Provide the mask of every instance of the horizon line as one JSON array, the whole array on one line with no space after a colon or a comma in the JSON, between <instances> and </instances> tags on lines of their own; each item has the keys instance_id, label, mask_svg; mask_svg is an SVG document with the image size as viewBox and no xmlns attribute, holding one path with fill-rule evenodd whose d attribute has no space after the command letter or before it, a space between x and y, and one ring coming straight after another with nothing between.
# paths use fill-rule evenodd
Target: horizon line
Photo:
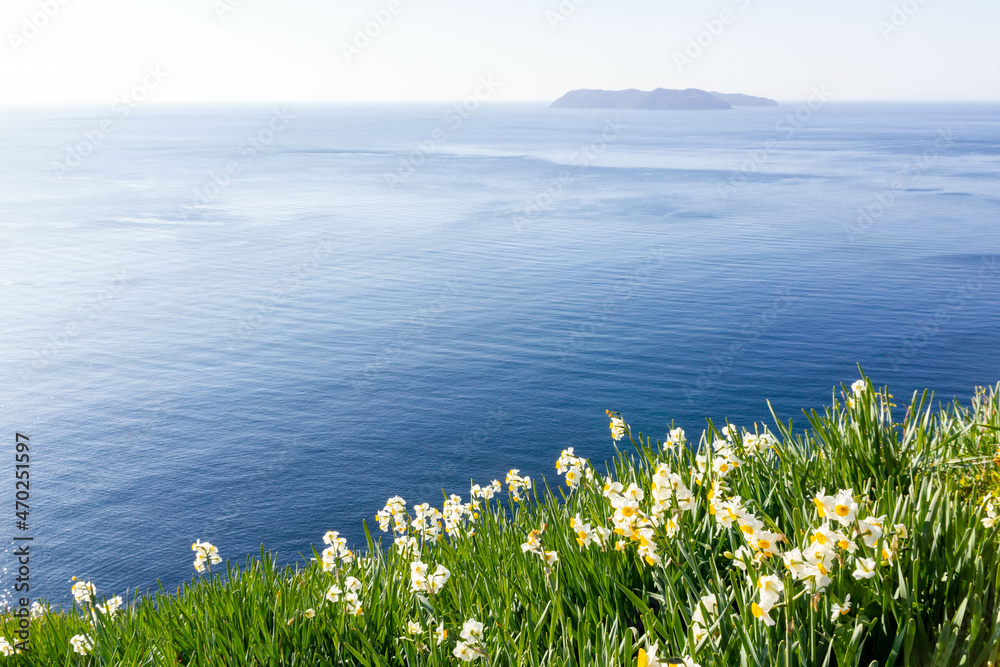
<instances>
[{"instance_id":1,"label":"horizon line","mask_svg":"<svg viewBox=\"0 0 1000 667\"><path fill-rule=\"evenodd\" d=\"M462 101L454 99L432 99L368 100L364 99L352 100L279 99L263 100L248 100L186 100L159 102L155 101L144 102L142 106L146 108L157 108L209 106L223 107L234 106L297 105L301 106L398 105L411 105L454 104ZM917 99L864 98L830 100L829 104L858 103L883 104L1000 104L1000 99ZM7 102L0 102L0 110L25 110L103 108L115 103L74 101L60 102ZM547 99L523 99L517 100L482 101L482 106L522 105L550 105L555 101ZM804 103L806 99L791 99L769 98L781 105L790 105ZM621 111L678 111L676 110L642 109L632 109L622 108ZM611 110L613 109L570 109L561 109L561 111Z\"/></svg>"}]
</instances>

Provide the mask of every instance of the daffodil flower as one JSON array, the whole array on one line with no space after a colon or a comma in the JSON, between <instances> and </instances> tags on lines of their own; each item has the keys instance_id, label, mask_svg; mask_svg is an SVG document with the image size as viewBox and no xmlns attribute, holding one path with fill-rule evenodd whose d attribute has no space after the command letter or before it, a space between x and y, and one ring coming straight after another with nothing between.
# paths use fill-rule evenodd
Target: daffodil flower
<instances>
[{"instance_id":1,"label":"daffodil flower","mask_svg":"<svg viewBox=\"0 0 1000 667\"><path fill-rule=\"evenodd\" d=\"M875 548L884 533L882 521L883 523L885 516L876 518L872 516L858 522L858 530L862 539L869 548Z\"/></svg>"},{"instance_id":2,"label":"daffodil flower","mask_svg":"<svg viewBox=\"0 0 1000 667\"><path fill-rule=\"evenodd\" d=\"M89 581L85 582L76 580L73 576L74 583L71 589L73 595L76 602L79 604L91 603L96 593L96 587Z\"/></svg>"},{"instance_id":3,"label":"daffodil flower","mask_svg":"<svg viewBox=\"0 0 1000 667\"><path fill-rule=\"evenodd\" d=\"M524 476L520 476L518 469L511 469L508 473L506 480L511 499L518 503L523 501L522 491L529 490L533 487L530 477Z\"/></svg>"},{"instance_id":4,"label":"daffodil flower","mask_svg":"<svg viewBox=\"0 0 1000 667\"><path fill-rule=\"evenodd\" d=\"M755 602L751 603L751 611L754 618L762 622L769 627L774 626L775 622L769 614L771 607L761 605Z\"/></svg>"},{"instance_id":5,"label":"daffodil flower","mask_svg":"<svg viewBox=\"0 0 1000 667\"><path fill-rule=\"evenodd\" d=\"M658 654L659 649L658 642L655 642L644 649L640 648L639 650L637 663L638 667L661 667L662 664L659 659Z\"/></svg>"},{"instance_id":6,"label":"daffodil flower","mask_svg":"<svg viewBox=\"0 0 1000 667\"><path fill-rule=\"evenodd\" d=\"M855 520L858 507L852 496L852 489L840 490L834 499L833 506L833 515L831 518L843 524L852 524Z\"/></svg>"},{"instance_id":7,"label":"daffodil flower","mask_svg":"<svg viewBox=\"0 0 1000 667\"><path fill-rule=\"evenodd\" d=\"M210 543L197 540L192 545L192 550L196 552L196 557L194 563L195 570L199 572L204 571L206 562L210 566L221 562L221 558L216 547Z\"/></svg>"},{"instance_id":8,"label":"daffodil flower","mask_svg":"<svg viewBox=\"0 0 1000 667\"><path fill-rule=\"evenodd\" d=\"M611 420L609 426L613 440L617 442L623 438L626 432L626 427L623 419L617 415L613 415L610 411L606 411Z\"/></svg>"},{"instance_id":9,"label":"daffodil flower","mask_svg":"<svg viewBox=\"0 0 1000 667\"><path fill-rule=\"evenodd\" d=\"M363 616L363 608L358 595L356 592L351 592L344 595L344 604L348 614L355 616Z\"/></svg>"},{"instance_id":10,"label":"daffodil flower","mask_svg":"<svg viewBox=\"0 0 1000 667\"><path fill-rule=\"evenodd\" d=\"M848 594L843 604L836 604L838 603L831 604L831 622L835 622L840 616L848 614L851 608L850 595Z\"/></svg>"},{"instance_id":11,"label":"daffodil flower","mask_svg":"<svg viewBox=\"0 0 1000 667\"><path fill-rule=\"evenodd\" d=\"M76 634L69 640L74 652L80 655L86 655L93 649L93 643L91 638L87 635L81 634Z\"/></svg>"},{"instance_id":12,"label":"daffodil flower","mask_svg":"<svg viewBox=\"0 0 1000 667\"><path fill-rule=\"evenodd\" d=\"M8 657L14 655L19 652L13 645L11 645L5 637L0 636L0 654Z\"/></svg>"},{"instance_id":13,"label":"daffodil flower","mask_svg":"<svg viewBox=\"0 0 1000 667\"><path fill-rule=\"evenodd\" d=\"M761 601L761 605L769 609L780 600L781 593L784 591L784 584L777 576L771 575L767 575L759 578L757 584L757 588Z\"/></svg>"},{"instance_id":14,"label":"daffodil flower","mask_svg":"<svg viewBox=\"0 0 1000 667\"><path fill-rule=\"evenodd\" d=\"M874 577L876 573L876 564L874 560L869 558L857 558L855 564L855 569L853 573L854 578L859 580L864 579L870 579Z\"/></svg>"},{"instance_id":15,"label":"daffodil flower","mask_svg":"<svg viewBox=\"0 0 1000 667\"><path fill-rule=\"evenodd\" d=\"M702 625L709 625L703 613L703 608L710 617L715 614L717 610L718 604L717 598L713 593L700 598L698 606L692 615L692 619L694 623Z\"/></svg>"},{"instance_id":16,"label":"daffodil flower","mask_svg":"<svg viewBox=\"0 0 1000 667\"><path fill-rule=\"evenodd\" d=\"M118 609L123 605L123 601L120 596L116 596L106 601L105 604L100 604L95 607L101 614L110 619L116 615Z\"/></svg>"},{"instance_id":17,"label":"daffodil flower","mask_svg":"<svg viewBox=\"0 0 1000 667\"><path fill-rule=\"evenodd\" d=\"M665 444L672 447L680 447L687 443L686 442L685 431L681 428L676 428L669 431Z\"/></svg>"},{"instance_id":18,"label":"daffodil flower","mask_svg":"<svg viewBox=\"0 0 1000 667\"><path fill-rule=\"evenodd\" d=\"M464 624L460 636L463 640L470 641L481 642L483 639L483 624L473 619L469 619Z\"/></svg>"},{"instance_id":19,"label":"daffodil flower","mask_svg":"<svg viewBox=\"0 0 1000 667\"><path fill-rule=\"evenodd\" d=\"M463 662L471 662L475 660L485 658L485 654L475 646L463 641L457 642L452 654Z\"/></svg>"},{"instance_id":20,"label":"daffodil flower","mask_svg":"<svg viewBox=\"0 0 1000 667\"><path fill-rule=\"evenodd\" d=\"M822 518L831 518L836 515L834 509L835 503L835 497L833 496L825 495L825 490L821 490L813 499L818 515Z\"/></svg>"}]
</instances>

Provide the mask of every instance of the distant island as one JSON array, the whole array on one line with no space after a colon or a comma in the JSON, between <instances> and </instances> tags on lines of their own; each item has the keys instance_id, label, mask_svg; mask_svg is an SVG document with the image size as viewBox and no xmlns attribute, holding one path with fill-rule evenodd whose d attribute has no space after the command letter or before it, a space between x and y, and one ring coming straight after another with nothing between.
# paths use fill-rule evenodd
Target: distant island
<instances>
[{"instance_id":1,"label":"distant island","mask_svg":"<svg viewBox=\"0 0 1000 667\"><path fill-rule=\"evenodd\" d=\"M777 102L771 99L741 94L729 94L693 89L677 90L660 88L652 91L643 91L635 89L616 91L581 89L571 91L551 104L551 108L578 109L637 109L660 110L724 110L739 106L777 106Z\"/></svg>"}]
</instances>

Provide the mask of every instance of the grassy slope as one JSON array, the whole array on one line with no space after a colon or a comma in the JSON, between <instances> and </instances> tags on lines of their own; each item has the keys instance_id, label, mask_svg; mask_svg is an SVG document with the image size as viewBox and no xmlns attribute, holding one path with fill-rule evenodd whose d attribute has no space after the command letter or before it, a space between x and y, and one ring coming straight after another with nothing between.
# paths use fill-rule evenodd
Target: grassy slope
<instances>
[{"instance_id":1,"label":"grassy slope","mask_svg":"<svg viewBox=\"0 0 1000 667\"><path fill-rule=\"evenodd\" d=\"M1000 655L1000 560L997 528L984 528L980 500L991 482L1000 433L999 389L978 393L971 407L951 406L934 411L921 396L908 408L890 407L890 396L869 386L851 408L838 398L822 413L809 413L810 429L792 434L789 424L777 424L775 450L741 456L743 463L724 480L730 489L714 499L739 495L750 513L787 539L780 550L809 546L811 530L821 525L812 497L849 488L860 505L858 517L887 514L885 538L873 550L862 544L855 556L839 551L826 589L815 595L792 577L779 556L748 564L748 575L735 567L731 555L745 542L737 524L727 529L709 514L712 470L697 484L695 454L685 447L663 447L637 436L596 480L575 490L539 488L511 514L495 499L479 510L474 536L450 538L422 547L421 557L432 569L442 563L453 575L437 596L410 592L410 558L369 541L366 554L336 572L324 572L316 565L279 569L265 552L242 567L227 565L171 594L135 601L114 619L99 618L95 627L79 608L33 620L30 651L6 660L20 665L457 665L453 653L463 622L472 617L484 623L483 649L493 665L635 665L639 649L657 642L660 655L689 655L701 665L986 665ZM679 532L668 537L662 524L651 540L662 563L652 567L638 556L635 540L617 552L612 535L607 548L579 546L570 521L576 515L594 526L607 526L614 510L602 491L604 472L645 490L640 509L649 513L652 472L662 462L681 475L695 496L695 509L682 512L674 502L663 516L676 518ZM784 582L784 593L770 612L777 624L770 628L752 616L751 603L759 600L752 582L772 572ZM348 616L343 603L324 600L328 586L351 575L361 580L364 617ZM709 636L695 643L691 620L701 595L716 594L720 610L709 618ZM883 546L894 552L893 563L878 563L876 577L860 581L851 575L856 556L878 556ZM545 524L542 546L559 554L550 569L537 554L521 552L527 534ZM94 639L94 650L86 658L71 653L69 639L80 632ZM851 611L832 622L830 605L851 596ZM433 622L443 623L450 636L439 646L428 632ZM722 436L710 426L697 449L705 451ZM0 634L11 639L16 621L8 615L0 623ZM407 620L417 620L428 633L414 637L405 631ZM906 525L907 538L895 534L894 524Z\"/></svg>"}]
</instances>

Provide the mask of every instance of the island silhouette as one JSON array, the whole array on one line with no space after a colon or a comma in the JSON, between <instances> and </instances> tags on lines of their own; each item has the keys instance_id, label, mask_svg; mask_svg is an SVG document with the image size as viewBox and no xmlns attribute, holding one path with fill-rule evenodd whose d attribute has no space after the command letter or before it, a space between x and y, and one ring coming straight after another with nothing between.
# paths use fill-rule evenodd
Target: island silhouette
<instances>
[{"instance_id":1,"label":"island silhouette","mask_svg":"<svg viewBox=\"0 0 1000 667\"><path fill-rule=\"evenodd\" d=\"M723 110L746 106L754 107L777 106L777 102L771 99L743 94L730 94L706 91L692 88L681 90L659 88L652 91L645 91L634 89L615 91L584 89L578 89L569 92L551 104L551 108L578 109L637 109L660 110Z\"/></svg>"}]
</instances>

